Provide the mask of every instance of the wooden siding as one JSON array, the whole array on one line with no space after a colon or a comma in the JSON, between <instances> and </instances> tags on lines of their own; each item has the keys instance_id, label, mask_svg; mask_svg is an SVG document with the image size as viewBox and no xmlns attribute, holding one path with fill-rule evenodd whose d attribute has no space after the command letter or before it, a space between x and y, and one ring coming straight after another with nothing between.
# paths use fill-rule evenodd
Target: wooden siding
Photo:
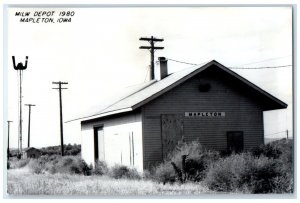
<instances>
[{"instance_id":1,"label":"wooden siding","mask_svg":"<svg viewBox=\"0 0 300 203\"><path fill-rule=\"evenodd\" d=\"M223 150L227 149L227 142L226 131L243 131L244 137L244 149L247 150L263 143L264 138L263 133L263 115L262 104L258 95L235 79L222 71L211 67L161 96L145 105L142 109L143 120L144 164L145 168L149 168L154 165L162 161L161 126L161 114L177 114L184 115L185 112L225 112L225 117L184 117L184 136L186 141L190 141L198 139L202 144L208 148ZM209 84L210 88L208 92L199 91L199 84Z\"/></svg>"},{"instance_id":2,"label":"wooden siding","mask_svg":"<svg viewBox=\"0 0 300 203\"><path fill-rule=\"evenodd\" d=\"M100 119L89 122L82 123L82 158L89 164L94 164L95 160L94 151L94 128L101 126L103 126L104 156L102 156L109 166L112 166L116 164L121 164L134 167L139 171L143 170L142 128L141 113L136 113L134 112L129 114L124 115L120 115L117 117L111 117L103 119ZM101 154L98 156L101 157Z\"/></svg>"},{"instance_id":3,"label":"wooden siding","mask_svg":"<svg viewBox=\"0 0 300 203\"><path fill-rule=\"evenodd\" d=\"M94 131L93 126L81 125L81 157L88 165L92 164L93 166L95 163L94 144Z\"/></svg>"}]
</instances>

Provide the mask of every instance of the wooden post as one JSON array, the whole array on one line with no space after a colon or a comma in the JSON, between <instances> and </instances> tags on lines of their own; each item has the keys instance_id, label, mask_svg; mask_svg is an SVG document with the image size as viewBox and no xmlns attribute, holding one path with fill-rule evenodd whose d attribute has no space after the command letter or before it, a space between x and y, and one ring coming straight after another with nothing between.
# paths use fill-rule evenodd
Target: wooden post
<instances>
[{"instance_id":1,"label":"wooden post","mask_svg":"<svg viewBox=\"0 0 300 203\"><path fill-rule=\"evenodd\" d=\"M150 80L153 80L154 78L154 54L155 50L160 49L164 49L164 47L155 47L154 44L156 42L161 42L165 40L163 39L154 38L152 35L151 38L149 38L143 37L138 40L144 41L148 41L150 44L150 46L140 46L140 49L146 49L150 50L151 56L150 74Z\"/></svg>"},{"instance_id":2,"label":"wooden post","mask_svg":"<svg viewBox=\"0 0 300 203\"><path fill-rule=\"evenodd\" d=\"M28 149L30 146L30 128L31 114L31 107L36 105L32 104L26 104L24 105L29 107L29 113L28 128Z\"/></svg>"},{"instance_id":3,"label":"wooden post","mask_svg":"<svg viewBox=\"0 0 300 203\"><path fill-rule=\"evenodd\" d=\"M68 89L66 88L62 88L61 85L64 84L68 84L67 82L63 82L59 81L60 82L52 82L52 84L57 84L60 86L57 88L51 88L54 89L58 89L59 91L59 95L60 111L60 129L61 145L61 155L64 156L64 148L63 144L64 146L63 137L63 121L62 106L62 97L61 90L64 89Z\"/></svg>"},{"instance_id":4,"label":"wooden post","mask_svg":"<svg viewBox=\"0 0 300 203\"><path fill-rule=\"evenodd\" d=\"M9 141L10 133L10 122L13 122L11 121L7 121L8 125L8 137L7 150L7 160L9 160L9 159L10 155L9 157L10 153Z\"/></svg>"}]
</instances>

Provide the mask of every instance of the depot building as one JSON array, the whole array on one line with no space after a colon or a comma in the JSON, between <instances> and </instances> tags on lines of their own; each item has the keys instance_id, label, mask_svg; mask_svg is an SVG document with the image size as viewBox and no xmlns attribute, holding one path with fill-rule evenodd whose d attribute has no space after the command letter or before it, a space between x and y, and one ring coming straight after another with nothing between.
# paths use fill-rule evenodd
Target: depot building
<instances>
[{"instance_id":1,"label":"depot building","mask_svg":"<svg viewBox=\"0 0 300 203\"><path fill-rule=\"evenodd\" d=\"M197 140L208 149L242 151L264 144L264 128L263 111L287 108L286 104L221 64L214 60L202 66L188 68L172 74L168 74L167 67L167 61L164 57L160 57L160 76L146 83L123 98L97 113L83 118L81 122L82 150L82 158L89 164L93 164L98 160L103 160L110 166L120 164L137 168L139 172L148 169L162 161L175 147L180 142L188 142Z\"/></svg>"}]
</instances>

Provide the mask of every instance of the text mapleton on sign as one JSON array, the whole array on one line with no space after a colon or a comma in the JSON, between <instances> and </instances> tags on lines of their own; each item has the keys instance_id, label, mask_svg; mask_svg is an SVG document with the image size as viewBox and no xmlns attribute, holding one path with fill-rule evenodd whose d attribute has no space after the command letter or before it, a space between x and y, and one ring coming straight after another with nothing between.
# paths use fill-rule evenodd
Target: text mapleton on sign
<instances>
[{"instance_id":1,"label":"text mapleton on sign","mask_svg":"<svg viewBox=\"0 0 300 203\"><path fill-rule=\"evenodd\" d=\"M225 117L225 112L185 112L185 117Z\"/></svg>"}]
</instances>

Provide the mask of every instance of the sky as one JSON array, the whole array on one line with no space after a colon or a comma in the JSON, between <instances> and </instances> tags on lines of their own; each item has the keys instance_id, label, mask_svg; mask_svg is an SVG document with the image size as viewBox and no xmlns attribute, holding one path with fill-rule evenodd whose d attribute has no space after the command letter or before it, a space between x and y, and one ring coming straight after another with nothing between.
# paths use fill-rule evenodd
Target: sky
<instances>
[{"instance_id":1,"label":"sky","mask_svg":"<svg viewBox=\"0 0 300 203\"><path fill-rule=\"evenodd\" d=\"M147 37L154 36L165 40L156 44L166 48L155 53L155 60L160 56L195 64L200 64L211 60L215 60L228 67L251 68L288 65L292 65L292 9L288 7L194 7L125 7L121 8L113 7L65 8L21 8L7 8L7 40L6 61L7 85L7 104L8 120L12 120L10 131L10 147L17 147L18 125L18 86L17 71L13 69L11 56L16 56L16 62L25 62L25 56L29 56L28 67L24 72L23 83L23 103L37 105L32 107L31 122L31 146L38 147L60 145L59 116L59 103L58 90L51 89L58 86L52 84L53 80L68 82L67 89L62 91L63 103L63 117L65 121L80 117L89 113L97 112L104 106L109 104L130 88L149 80L149 73L150 55L148 51L139 49L139 46L147 46L147 42L139 41L139 37ZM265 135L269 138L286 137L286 129L292 135L292 66L281 68L252 70L254 69L233 69L239 74L289 105L288 109L264 112ZM15 16L16 12L31 12L30 16L39 11L54 11L54 17L55 23L32 23L20 22L20 16ZM64 144L75 143L80 144L80 122L64 123ZM28 107L23 106L23 148L27 145ZM57 23L58 13L64 11L74 11L71 21L67 23ZM187 64L181 64L168 60L169 74L192 66Z\"/></svg>"}]
</instances>

